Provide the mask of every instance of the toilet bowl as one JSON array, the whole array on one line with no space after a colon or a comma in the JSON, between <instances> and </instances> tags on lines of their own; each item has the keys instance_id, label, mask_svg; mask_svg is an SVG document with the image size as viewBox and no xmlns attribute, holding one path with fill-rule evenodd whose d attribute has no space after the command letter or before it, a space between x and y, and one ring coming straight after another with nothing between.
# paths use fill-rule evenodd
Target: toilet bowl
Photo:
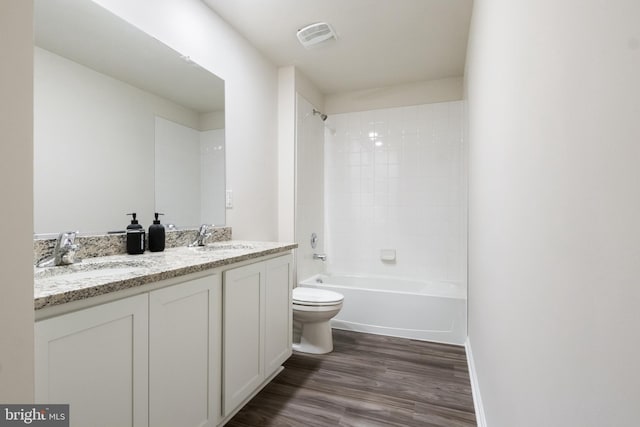
<instances>
[{"instance_id":1,"label":"toilet bowl","mask_svg":"<svg viewBox=\"0 0 640 427\"><path fill-rule=\"evenodd\" d=\"M292 298L293 304L293 322L300 327L300 343L293 342L293 349L300 352L318 354L330 353L333 349L333 343L330 322L331 318L337 315L341 308L344 299L343 295L336 292L314 288L298 287L293 290Z\"/></svg>"}]
</instances>

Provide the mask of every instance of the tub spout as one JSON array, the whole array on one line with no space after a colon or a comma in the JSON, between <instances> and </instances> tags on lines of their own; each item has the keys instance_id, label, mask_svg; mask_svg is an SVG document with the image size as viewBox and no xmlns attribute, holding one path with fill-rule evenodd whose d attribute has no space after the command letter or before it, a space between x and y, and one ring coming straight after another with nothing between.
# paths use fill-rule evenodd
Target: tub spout
<instances>
[{"instance_id":1,"label":"tub spout","mask_svg":"<svg viewBox=\"0 0 640 427\"><path fill-rule=\"evenodd\" d=\"M323 261L326 261L327 255L325 254L318 254L314 253L313 255L313 259L319 259Z\"/></svg>"}]
</instances>

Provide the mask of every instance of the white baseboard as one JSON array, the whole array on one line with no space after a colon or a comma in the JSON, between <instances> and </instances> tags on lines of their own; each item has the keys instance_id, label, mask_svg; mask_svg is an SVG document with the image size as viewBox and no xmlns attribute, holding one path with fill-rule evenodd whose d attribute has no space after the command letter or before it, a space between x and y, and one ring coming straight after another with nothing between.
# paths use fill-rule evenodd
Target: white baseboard
<instances>
[{"instance_id":1,"label":"white baseboard","mask_svg":"<svg viewBox=\"0 0 640 427\"><path fill-rule=\"evenodd\" d=\"M487 427L487 424L484 412L477 375L469 338L467 336L465 343L465 348L466 352L470 379L474 404L476 419L478 427Z\"/></svg>"}]
</instances>

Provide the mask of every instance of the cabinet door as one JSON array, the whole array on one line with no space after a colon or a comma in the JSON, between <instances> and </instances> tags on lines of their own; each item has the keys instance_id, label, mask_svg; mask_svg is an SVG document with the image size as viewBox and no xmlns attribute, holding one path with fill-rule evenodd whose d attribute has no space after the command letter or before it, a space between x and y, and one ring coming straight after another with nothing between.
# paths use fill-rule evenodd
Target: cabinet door
<instances>
[{"instance_id":1,"label":"cabinet door","mask_svg":"<svg viewBox=\"0 0 640 427\"><path fill-rule=\"evenodd\" d=\"M265 376L267 377L277 370L291 355L292 350L292 258L290 255L269 260L265 262L266 272L265 301L264 309L265 323Z\"/></svg>"},{"instance_id":2,"label":"cabinet door","mask_svg":"<svg viewBox=\"0 0 640 427\"><path fill-rule=\"evenodd\" d=\"M78 427L91 426L148 426L148 295L139 295L121 300L36 322L35 327L35 401L41 403L70 403L70 425Z\"/></svg>"},{"instance_id":3,"label":"cabinet door","mask_svg":"<svg viewBox=\"0 0 640 427\"><path fill-rule=\"evenodd\" d=\"M149 295L149 418L151 427L176 427L213 426L217 424L219 414L220 390L219 358L214 353L220 349L220 317L221 291L220 276L213 275L153 291Z\"/></svg>"},{"instance_id":4,"label":"cabinet door","mask_svg":"<svg viewBox=\"0 0 640 427\"><path fill-rule=\"evenodd\" d=\"M265 276L263 263L257 263L224 272L223 297L223 335L224 339L223 350L223 406L225 416L233 410L261 384L264 378L263 351L264 322L262 320L261 308L263 305Z\"/></svg>"}]
</instances>

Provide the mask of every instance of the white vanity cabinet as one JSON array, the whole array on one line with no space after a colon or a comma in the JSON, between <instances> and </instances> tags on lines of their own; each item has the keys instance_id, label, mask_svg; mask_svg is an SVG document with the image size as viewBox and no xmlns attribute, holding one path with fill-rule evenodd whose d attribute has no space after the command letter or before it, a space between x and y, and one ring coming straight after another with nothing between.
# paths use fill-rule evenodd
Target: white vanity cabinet
<instances>
[{"instance_id":1,"label":"white vanity cabinet","mask_svg":"<svg viewBox=\"0 0 640 427\"><path fill-rule=\"evenodd\" d=\"M72 426L148 426L148 295L138 295L41 321L35 323L35 401L39 403L70 403L70 422Z\"/></svg>"},{"instance_id":2,"label":"white vanity cabinet","mask_svg":"<svg viewBox=\"0 0 640 427\"><path fill-rule=\"evenodd\" d=\"M219 273L171 285L145 293L39 321L35 325L36 381L36 402L70 403L70 426L196 427L216 426L220 418L221 385L220 380L221 312L221 282Z\"/></svg>"},{"instance_id":3,"label":"white vanity cabinet","mask_svg":"<svg viewBox=\"0 0 640 427\"><path fill-rule=\"evenodd\" d=\"M258 391L261 386L278 370L280 366L291 354L292 320L291 302L292 280L292 255L286 255L261 262L225 271L223 277L223 413L226 418L233 413L241 404Z\"/></svg>"},{"instance_id":4,"label":"white vanity cabinet","mask_svg":"<svg viewBox=\"0 0 640 427\"><path fill-rule=\"evenodd\" d=\"M264 315L265 326L264 331L264 352L265 378L269 376L278 370L281 366L292 354L292 312L293 266L292 256L283 256L265 262L266 272Z\"/></svg>"},{"instance_id":5,"label":"white vanity cabinet","mask_svg":"<svg viewBox=\"0 0 640 427\"><path fill-rule=\"evenodd\" d=\"M220 386L221 303L220 275L215 275L192 280L188 282L156 290L149 293L149 425L155 427L173 427L177 426L194 427L215 426L219 420L221 395Z\"/></svg>"},{"instance_id":6,"label":"white vanity cabinet","mask_svg":"<svg viewBox=\"0 0 640 427\"><path fill-rule=\"evenodd\" d=\"M259 263L229 270L224 272L223 295L223 398L224 415L228 415L248 396L261 384L264 378L263 352L264 342L264 323L262 319L262 311L265 283L266 281L264 263Z\"/></svg>"},{"instance_id":7,"label":"white vanity cabinet","mask_svg":"<svg viewBox=\"0 0 640 427\"><path fill-rule=\"evenodd\" d=\"M35 322L35 398L38 403L70 403L70 425L74 427L95 426L114 427L212 427L223 424L252 396L271 380L291 353L292 317L291 301L292 281L292 254L288 254L244 261L237 268L231 265L148 284L141 288L126 290L96 306L95 300L73 305L77 311L50 311L52 317L41 311L42 319Z\"/></svg>"}]
</instances>

